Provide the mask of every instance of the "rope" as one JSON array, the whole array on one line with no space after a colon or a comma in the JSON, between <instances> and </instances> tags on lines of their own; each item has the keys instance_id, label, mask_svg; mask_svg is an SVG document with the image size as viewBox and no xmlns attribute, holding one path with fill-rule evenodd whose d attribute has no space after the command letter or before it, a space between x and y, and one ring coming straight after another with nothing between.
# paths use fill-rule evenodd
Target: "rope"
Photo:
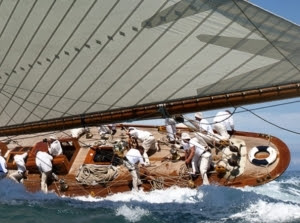
<instances>
[{"instance_id":1,"label":"rope","mask_svg":"<svg viewBox=\"0 0 300 223\"><path fill-rule=\"evenodd\" d=\"M170 115L166 109L165 105L163 104L159 104L158 106L158 110L162 115L163 118L169 118L170 116Z\"/></svg>"}]
</instances>

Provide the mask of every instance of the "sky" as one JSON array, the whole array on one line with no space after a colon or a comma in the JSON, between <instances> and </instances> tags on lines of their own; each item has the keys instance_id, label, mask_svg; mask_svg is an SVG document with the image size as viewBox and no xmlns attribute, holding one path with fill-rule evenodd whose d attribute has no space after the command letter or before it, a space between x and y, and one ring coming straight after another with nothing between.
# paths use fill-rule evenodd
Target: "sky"
<instances>
[{"instance_id":1,"label":"sky","mask_svg":"<svg viewBox=\"0 0 300 223\"><path fill-rule=\"evenodd\" d=\"M287 144L291 152L291 162L288 170L300 170L300 97L291 99L275 101L268 103L263 103L239 107L235 111L233 107L228 109L235 112L234 116L235 128L237 130L269 134L277 137ZM250 0L250 2L262 8L299 25L300 23L300 0ZM203 112L204 117L210 122L219 110L212 110ZM194 114L187 114L187 117L194 118ZM252 110L250 111L244 112L247 110ZM163 125L163 122L159 123Z\"/></svg>"},{"instance_id":2,"label":"sky","mask_svg":"<svg viewBox=\"0 0 300 223\"><path fill-rule=\"evenodd\" d=\"M245 106L249 109L266 106L284 103L288 103L284 105L253 111L256 114L270 122L275 124L279 127L269 124L250 113L241 114L235 117L237 128L246 129L253 131L268 133L278 137L287 144L291 151L292 158L288 170L300 170L300 124L299 126L300 118L300 97L288 100L278 101L272 103L258 104L250 106ZM250 2L277 15L286 19L296 24L300 25L300 0L250 0ZM279 128L280 127L285 128L286 130ZM290 133L288 130L294 131ZM295 102L297 103L290 103Z\"/></svg>"}]
</instances>

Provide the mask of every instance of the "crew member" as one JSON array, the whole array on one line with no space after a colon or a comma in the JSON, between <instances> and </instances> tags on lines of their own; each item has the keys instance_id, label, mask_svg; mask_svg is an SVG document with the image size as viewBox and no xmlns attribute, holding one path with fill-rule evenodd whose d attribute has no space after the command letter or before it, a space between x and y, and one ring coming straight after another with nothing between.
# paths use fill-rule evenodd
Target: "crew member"
<instances>
[{"instance_id":1,"label":"crew member","mask_svg":"<svg viewBox=\"0 0 300 223\"><path fill-rule=\"evenodd\" d=\"M26 152L22 154L18 154L14 156L14 161L13 161L17 166L17 171L9 175L9 178L13 180L18 183L23 183L23 179L26 179L26 170L25 161L28 156L28 153Z\"/></svg>"},{"instance_id":2,"label":"crew member","mask_svg":"<svg viewBox=\"0 0 300 223\"><path fill-rule=\"evenodd\" d=\"M221 111L217 113L213 121L214 121L213 129L220 135L223 140L228 140L230 137L228 130L232 130L230 131L234 132L234 123L231 112L228 110L224 110L226 111Z\"/></svg>"},{"instance_id":3,"label":"crew member","mask_svg":"<svg viewBox=\"0 0 300 223\"><path fill-rule=\"evenodd\" d=\"M144 162L142 155L144 152L144 150L142 146L138 146L137 148L132 148L129 150L124 158L124 164L128 169L132 177L132 182L133 190L138 191L140 186L142 185L142 182L140 178L139 165L144 166L145 163Z\"/></svg>"},{"instance_id":4,"label":"crew member","mask_svg":"<svg viewBox=\"0 0 300 223\"><path fill-rule=\"evenodd\" d=\"M6 177L6 176L8 172L7 168L6 161L2 155L1 153L1 149L0 151L0 180Z\"/></svg>"},{"instance_id":5,"label":"crew member","mask_svg":"<svg viewBox=\"0 0 300 223\"><path fill-rule=\"evenodd\" d=\"M138 141L142 142L142 145L144 149L143 156L145 160L145 166L149 166L150 164L149 158L147 153L149 150L153 150L160 151L160 149L159 145L154 137L151 133L147 131L139 130L133 127L129 127L128 130L127 134L132 138L133 138ZM137 143L136 143L137 145L139 144Z\"/></svg>"},{"instance_id":6,"label":"crew member","mask_svg":"<svg viewBox=\"0 0 300 223\"><path fill-rule=\"evenodd\" d=\"M106 137L106 133L107 134L111 135L112 138L116 133L117 131L116 128L116 124L109 124L107 125L101 125L98 127L98 131L101 138L102 139L107 139Z\"/></svg>"},{"instance_id":7,"label":"crew member","mask_svg":"<svg viewBox=\"0 0 300 223\"><path fill-rule=\"evenodd\" d=\"M176 139L176 121L172 118L166 118L165 120L165 124L167 133L167 137L170 143L173 144L175 143Z\"/></svg>"},{"instance_id":8,"label":"crew member","mask_svg":"<svg viewBox=\"0 0 300 223\"><path fill-rule=\"evenodd\" d=\"M56 137L56 136L52 135L54 136L50 136L50 139L48 143L48 148L49 154L51 154L53 156L57 156L62 154L63 152L61 145L59 141Z\"/></svg>"},{"instance_id":9,"label":"crew member","mask_svg":"<svg viewBox=\"0 0 300 223\"><path fill-rule=\"evenodd\" d=\"M182 133L182 137L181 135L183 149L185 150L185 163L192 166L192 173L193 175L200 171L203 181L203 185L208 185L209 183L207 175L207 172L210 167L211 159L211 153L204 147L200 144L198 142L197 138L193 138L191 139L190 135L187 133Z\"/></svg>"},{"instance_id":10,"label":"crew member","mask_svg":"<svg viewBox=\"0 0 300 223\"><path fill-rule=\"evenodd\" d=\"M49 153L41 151L38 151L36 155L36 165L38 168L41 174L41 190L46 193L48 192L48 183L47 185L48 180L52 178L52 177L56 180L58 180L57 176L53 173L52 172L52 162L53 158Z\"/></svg>"},{"instance_id":11,"label":"crew member","mask_svg":"<svg viewBox=\"0 0 300 223\"><path fill-rule=\"evenodd\" d=\"M204 141L210 145L214 145L215 142L219 142L221 138L220 135L214 133L214 132L210 124L207 120L208 119L203 118L203 113L201 112L196 112L195 115L196 125L199 132L198 131L197 136L200 136ZM199 137L197 137L201 145L206 146L203 142L202 144L201 138L200 140Z\"/></svg>"}]
</instances>

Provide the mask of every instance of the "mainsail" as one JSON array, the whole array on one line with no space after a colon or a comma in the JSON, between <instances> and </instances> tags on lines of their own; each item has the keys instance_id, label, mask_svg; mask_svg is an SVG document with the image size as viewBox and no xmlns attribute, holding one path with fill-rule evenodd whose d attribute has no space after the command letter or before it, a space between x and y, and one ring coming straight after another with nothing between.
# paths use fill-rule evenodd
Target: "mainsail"
<instances>
[{"instance_id":1,"label":"mainsail","mask_svg":"<svg viewBox=\"0 0 300 223\"><path fill-rule=\"evenodd\" d=\"M87 0L83 1L69 0L26 0L1 0L0 5L0 127L0 136L61 129L142 118L160 117L165 113L172 114L217 108L233 105L246 104L300 96L300 30L299 26L243 0Z\"/></svg>"}]
</instances>

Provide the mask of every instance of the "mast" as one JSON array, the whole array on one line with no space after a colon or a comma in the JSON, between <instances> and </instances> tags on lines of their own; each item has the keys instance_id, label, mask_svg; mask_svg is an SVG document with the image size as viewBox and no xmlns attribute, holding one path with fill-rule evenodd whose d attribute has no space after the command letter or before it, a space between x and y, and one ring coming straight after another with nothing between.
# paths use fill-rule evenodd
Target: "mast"
<instances>
[{"instance_id":1,"label":"mast","mask_svg":"<svg viewBox=\"0 0 300 223\"><path fill-rule=\"evenodd\" d=\"M212 96L186 99L168 102L161 104L152 104L127 108L99 112L72 116L42 121L21 124L2 127L0 129L0 136L6 136L24 134L28 134L47 131L64 130L72 128L86 127L110 123L124 122L135 119L163 118L162 109L171 115L185 113L235 106L272 101L277 100L291 98L300 96L300 83L296 83L294 84L290 84L253 90L216 95Z\"/></svg>"}]
</instances>

